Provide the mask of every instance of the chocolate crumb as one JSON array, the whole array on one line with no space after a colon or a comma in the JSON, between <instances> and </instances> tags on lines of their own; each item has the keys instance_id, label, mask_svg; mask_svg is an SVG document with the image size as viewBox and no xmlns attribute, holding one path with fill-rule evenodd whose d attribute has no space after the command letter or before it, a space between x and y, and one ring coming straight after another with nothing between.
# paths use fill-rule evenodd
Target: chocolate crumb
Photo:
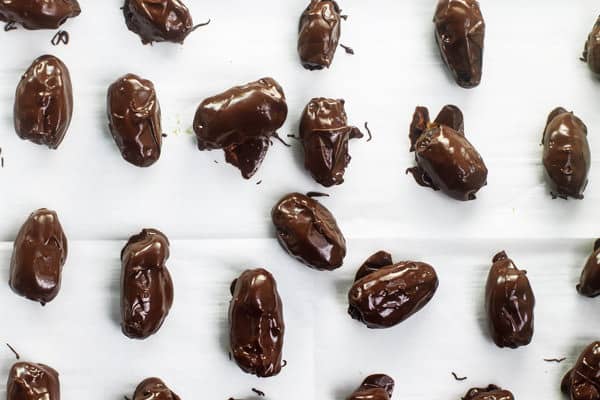
<instances>
[{"instance_id":1,"label":"chocolate crumb","mask_svg":"<svg viewBox=\"0 0 600 400\"><path fill-rule=\"evenodd\" d=\"M17 28L16 23L13 21L6 23L4 27L4 31L7 32L18 29Z\"/></svg>"},{"instance_id":2,"label":"chocolate crumb","mask_svg":"<svg viewBox=\"0 0 600 400\"><path fill-rule=\"evenodd\" d=\"M344 19L342 20L347 20L348 19L348 15L340 15L340 18Z\"/></svg>"},{"instance_id":3,"label":"chocolate crumb","mask_svg":"<svg viewBox=\"0 0 600 400\"><path fill-rule=\"evenodd\" d=\"M70 39L69 35L67 31L59 30L54 36L51 40L51 45L56 46L62 43L66 45L68 44Z\"/></svg>"},{"instance_id":4,"label":"chocolate crumb","mask_svg":"<svg viewBox=\"0 0 600 400\"><path fill-rule=\"evenodd\" d=\"M282 360L282 368L286 367L287 365L287 360Z\"/></svg>"},{"instance_id":5,"label":"chocolate crumb","mask_svg":"<svg viewBox=\"0 0 600 400\"><path fill-rule=\"evenodd\" d=\"M364 125L365 129L367 130L368 136L367 142L371 141L372 139L372 135L371 131L368 126L368 122L365 122Z\"/></svg>"},{"instance_id":6,"label":"chocolate crumb","mask_svg":"<svg viewBox=\"0 0 600 400\"><path fill-rule=\"evenodd\" d=\"M255 388L250 389L256 394L261 397L264 397L265 395L266 394L262 391Z\"/></svg>"},{"instance_id":7,"label":"chocolate crumb","mask_svg":"<svg viewBox=\"0 0 600 400\"><path fill-rule=\"evenodd\" d=\"M262 182L262 180L260 180L256 182L256 185L260 185Z\"/></svg>"},{"instance_id":8,"label":"chocolate crumb","mask_svg":"<svg viewBox=\"0 0 600 400\"><path fill-rule=\"evenodd\" d=\"M468 379L465 375L465 377L460 377L454 372L451 373L455 380L458 381L464 381Z\"/></svg>"},{"instance_id":9,"label":"chocolate crumb","mask_svg":"<svg viewBox=\"0 0 600 400\"><path fill-rule=\"evenodd\" d=\"M214 162L214 163L218 164L218 161L217 160L213 160Z\"/></svg>"},{"instance_id":10,"label":"chocolate crumb","mask_svg":"<svg viewBox=\"0 0 600 400\"><path fill-rule=\"evenodd\" d=\"M10 344L6 343L6 345L14 354L17 360L21 359L19 354Z\"/></svg>"},{"instance_id":11,"label":"chocolate crumb","mask_svg":"<svg viewBox=\"0 0 600 400\"><path fill-rule=\"evenodd\" d=\"M353 55L355 54L354 50L350 47L346 46L342 44L340 44L340 48L341 47L345 50L346 54Z\"/></svg>"},{"instance_id":12,"label":"chocolate crumb","mask_svg":"<svg viewBox=\"0 0 600 400\"><path fill-rule=\"evenodd\" d=\"M162 136L164 138L168 137L168 135L164 133L160 136Z\"/></svg>"},{"instance_id":13,"label":"chocolate crumb","mask_svg":"<svg viewBox=\"0 0 600 400\"><path fill-rule=\"evenodd\" d=\"M544 361L547 362L551 362L560 363L566 360L566 357L561 357L563 358L545 358Z\"/></svg>"},{"instance_id":14,"label":"chocolate crumb","mask_svg":"<svg viewBox=\"0 0 600 400\"><path fill-rule=\"evenodd\" d=\"M311 191L306 193L307 196L312 198L315 197L329 197L329 194L324 193L320 192Z\"/></svg>"}]
</instances>

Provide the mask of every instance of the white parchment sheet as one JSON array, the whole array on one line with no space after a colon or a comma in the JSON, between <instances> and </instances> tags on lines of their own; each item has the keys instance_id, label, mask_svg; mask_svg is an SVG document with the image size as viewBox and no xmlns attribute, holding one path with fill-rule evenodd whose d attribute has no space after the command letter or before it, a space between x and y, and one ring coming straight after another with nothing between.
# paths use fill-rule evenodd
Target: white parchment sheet
<instances>
[{"instance_id":1,"label":"white parchment sheet","mask_svg":"<svg viewBox=\"0 0 600 400\"><path fill-rule=\"evenodd\" d=\"M61 372L63 398L122 399L144 376L159 375L184 399L249 398L252 386L265 391L270 399L344 399L368 373L385 372L397 379L396 399L458 399L470 386L496 383L512 390L518 399L560 399L559 380L585 344L598 337L600 301L580 298L573 287L600 228L600 83L578 59L600 9L596 0L480 0L487 26L484 73L481 86L469 91L456 86L442 65L433 36L434 0L339 0L348 20L342 25L342 43L355 49L354 57L339 49L330 71L311 72L302 69L296 54L297 22L307 0L220 1L186 0L197 23L212 19L211 24L193 33L183 46L168 44L142 46L138 37L126 29L118 0L80 0L83 14L64 25L72 37L68 46L51 47L52 31L0 31L0 145L5 167L0 168L0 281L7 282L12 240L29 213L40 206L57 210L71 244L60 296L44 308L17 296L0 283L0 339L14 345L26 359L49 364ZM272 76L284 87L290 111L280 136L296 133L300 115L309 98L320 96L345 98L350 123L360 126L368 120L374 140L350 142L351 161L344 185L326 190L332 196L321 201L334 213L349 242L345 267L330 274L308 270L286 255L273 238L269 209L289 191L323 190L302 167L302 150L296 141L290 150L275 141L256 177L245 182L235 168L225 163L221 151L199 152L191 128L195 108L203 98L264 76ZM473 202L460 203L418 185L403 171L413 165L407 135L414 106L427 105L433 115L446 103L456 103L465 113L466 135L483 156L489 169L489 183ZM267 267L277 278L285 306L287 366L278 378L260 380L242 373L226 356L228 285L245 267ZM367 256L379 249L389 250L397 260L413 259L432 263L440 276L440 291L426 309L398 327L383 331L370 331L346 315L346 294L356 269ZM119 252L125 240L145 226L163 230L173 242L169 266L175 282L175 304L160 334L140 343L122 336L118 323ZM58 55L69 67L74 85L75 109L72 124L59 150L51 151L18 139L11 124L14 93L19 78L34 58L46 53ZM162 108L165 137L161 160L149 169L134 168L122 159L106 127L105 95L109 84L128 71L154 81ZM530 346L517 350L498 350L486 335L482 310L484 283L493 254L504 248L520 267L528 270L537 299L535 339ZM576 112L588 126L593 158L590 182L583 201L552 200L543 181L540 140L548 112L559 105ZM13 355L0 349L0 398ZM545 363L542 358L569 357L563 364ZM456 383L450 371L470 378Z\"/></svg>"}]
</instances>

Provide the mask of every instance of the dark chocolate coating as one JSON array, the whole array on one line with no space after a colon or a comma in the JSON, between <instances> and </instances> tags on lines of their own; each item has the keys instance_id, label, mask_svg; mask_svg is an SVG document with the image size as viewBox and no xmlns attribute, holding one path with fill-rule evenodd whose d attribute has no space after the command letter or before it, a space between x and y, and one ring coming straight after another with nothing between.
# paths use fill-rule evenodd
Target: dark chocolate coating
<instances>
[{"instance_id":1,"label":"dark chocolate coating","mask_svg":"<svg viewBox=\"0 0 600 400\"><path fill-rule=\"evenodd\" d=\"M304 11L300 19L299 28L298 51L302 64L306 69L313 70L328 68L331 64L338 46L341 28L341 10L335 1L325 0L311 0L310 3Z\"/></svg>"},{"instance_id":2,"label":"dark chocolate coating","mask_svg":"<svg viewBox=\"0 0 600 400\"><path fill-rule=\"evenodd\" d=\"M300 124L300 138L303 144L305 159L305 167L317 182L327 187L343 183L345 170L351 158L348 152L348 143L350 139L364 137L358 128L347 125L347 117L344 107L345 101L325 98L313 98L305 108Z\"/></svg>"},{"instance_id":3,"label":"dark chocolate coating","mask_svg":"<svg viewBox=\"0 0 600 400\"><path fill-rule=\"evenodd\" d=\"M179 396L170 390L162 380L158 378L152 377L154 378L148 378L142 381L136 388L133 396L133 400L180 400Z\"/></svg>"},{"instance_id":4,"label":"dark chocolate coating","mask_svg":"<svg viewBox=\"0 0 600 400\"><path fill-rule=\"evenodd\" d=\"M591 33L590 33L586 42L582 59L587 63L591 71L596 75L600 75L600 16L594 26Z\"/></svg>"},{"instance_id":5,"label":"dark chocolate coating","mask_svg":"<svg viewBox=\"0 0 600 400\"><path fill-rule=\"evenodd\" d=\"M424 107L417 107L414 114L410 129L411 151L415 152L416 167L410 168L406 171L411 173L418 184L436 190L440 190L449 196L461 201L474 200L478 191L487 184L487 178L488 170L481 156L464 135L464 122L462 113L456 106L448 105L442 109L433 123L430 122L428 110Z\"/></svg>"},{"instance_id":6,"label":"dark chocolate coating","mask_svg":"<svg viewBox=\"0 0 600 400\"><path fill-rule=\"evenodd\" d=\"M116 81L109 87L107 98L107 111L109 122L109 128L116 143L124 159L134 165L141 167L146 167L151 165L159 159L161 151L162 141L161 114L160 105L152 82L133 74L127 74Z\"/></svg>"},{"instance_id":7,"label":"dark chocolate coating","mask_svg":"<svg viewBox=\"0 0 600 400\"><path fill-rule=\"evenodd\" d=\"M284 93L280 85L273 78L263 78L257 81L234 87L220 94L206 99L199 105L195 115L193 127L197 137L199 150L224 149L227 162L239 168L244 178L248 179L254 175L262 163L270 144L269 140L283 124L286 119L288 110Z\"/></svg>"},{"instance_id":8,"label":"dark chocolate coating","mask_svg":"<svg viewBox=\"0 0 600 400\"><path fill-rule=\"evenodd\" d=\"M39 302L43 305L51 301L57 296L60 289L62 270L68 254L68 242L58 218L56 212L46 209L39 209L30 215L19 231L14 243L10 269L9 285L14 292L33 301Z\"/></svg>"},{"instance_id":9,"label":"dark chocolate coating","mask_svg":"<svg viewBox=\"0 0 600 400\"><path fill-rule=\"evenodd\" d=\"M264 269L245 270L231 285L231 291L232 297L229 308L230 340L231 353L235 361L243 371L261 377L268 377L276 375L282 370L282 354L285 326L283 316L283 308L274 277Z\"/></svg>"},{"instance_id":10,"label":"dark chocolate coating","mask_svg":"<svg viewBox=\"0 0 600 400\"><path fill-rule=\"evenodd\" d=\"M580 278L580 281L576 288L579 293L588 297L595 297L600 295L600 238L594 244L594 248L585 265Z\"/></svg>"},{"instance_id":11,"label":"dark chocolate coating","mask_svg":"<svg viewBox=\"0 0 600 400\"><path fill-rule=\"evenodd\" d=\"M131 237L121 252L122 269L121 280L121 325L123 333L130 338L143 339L152 335L160 329L170 310L173 300L173 283L165 262L169 257L169 241L163 233L154 229L143 229L140 233Z\"/></svg>"},{"instance_id":12,"label":"dark chocolate coating","mask_svg":"<svg viewBox=\"0 0 600 400\"><path fill-rule=\"evenodd\" d=\"M494 256L493 263L488 276L486 288L485 301L489 328L493 341L500 347L516 348L527 345L531 342L534 332L534 317L535 297L525 271L519 270L510 258L502 251Z\"/></svg>"},{"instance_id":13,"label":"dark chocolate coating","mask_svg":"<svg viewBox=\"0 0 600 400\"><path fill-rule=\"evenodd\" d=\"M434 18L435 28L435 35L442 58L456 81L461 87L470 88L478 86L481 80L483 59L485 28L485 23L477 0L439 0Z\"/></svg>"},{"instance_id":14,"label":"dark chocolate coating","mask_svg":"<svg viewBox=\"0 0 600 400\"><path fill-rule=\"evenodd\" d=\"M59 373L50 367L43 364L24 362L16 362L11 368L8 377L6 392L6 396L7 400L60 400L60 390Z\"/></svg>"},{"instance_id":15,"label":"dark chocolate coating","mask_svg":"<svg viewBox=\"0 0 600 400\"><path fill-rule=\"evenodd\" d=\"M179 0L126 0L122 9L124 14L126 24L129 30L139 35L143 44L155 42L170 42L182 44L186 38L194 30L193 20L188 8Z\"/></svg>"},{"instance_id":16,"label":"dark chocolate coating","mask_svg":"<svg viewBox=\"0 0 600 400\"><path fill-rule=\"evenodd\" d=\"M380 251L367 259L357 272L356 279L348 294L349 307L348 312L352 318L360 321L370 328L386 328L394 326L402 322L423 308L433 297L439 284L436 272L430 265L420 262L406 261L392 264L389 253Z\"/></svg>"},{"instance_id":17,"label":"dark chocolate coating","mask_svg":"<svg viewBox=\"0 0 600 400\"><path fill-rule=\"evenodd\" d=\"M47 29L56 29L66 22L67 19L80 15L81 9L77 0L0 0L0 21L8 23L16 23L21 24L24 28L32 30Z\"/></svg>"},{"instance_id":18,"label":"dark chocolate coating","mask_svg":"<svg viewBox=\"0 0 600 400\"><path fill-rule=\"evenodd\" d=\"M581 120L571 112L567 112L564 108L558 107L551 112L548 118L542 141L543 147L543 161L546 179L551 187L551 193L554 198L558 197L566 199L570 196L576 199L583 199L583 194L588 182L588 176L591 164L590 150L587 138L587 127Z\"/></svg>"},{"instance_id":19,"label":"dark chocolate coating","mask_svg":"<svg viewBox=\"0 0 600 400\"><path fill-rule=\"evenodd\" d=\"M65 64L55 56L45 55L36 59L21 78L16 90L14 106L14 124L16 132L20 138L39 144L45 145L52 149L56 149L62 141L70 124L73 111L73 101L72 86L69 72Z\"/></svg>"},{"instance_id":20,"label":"dark chocolate coating","mask_svg":"<svg viewBox=\"0 0 600 400\"><path fill-rule=\"evenodd\" d=\"M316 200L300 193L290 193L282 198L275 206L271 213L272 220L276 230L277 238L282 247L291 255L309 267L319 270L333 270L342 266L346 251L346 244L345 239L334 217L329 210Z\"/></svg>"},{"instance_id":21,"label":"dark chocolate coating","mask_svg":"<svg viewBox=\"0 0 600 400\"><path fill-rule=\"evenodd\" d=\"M394 380L389 376L382 374L375 374L367 377L363 382L350 396L347 400L390 400L392 397L394 386Z\"/></svg>"},{"instance_id":22,"label":"dark chocolate coating","mask_svg":"<svg viewBox=\"0 0 600 400\"><path fill-rule=\"evenodd\" d=\"M514 396L510 391L502 389L495 385L489 385L485 388L473 388L468 391L463 399L464 400L514 400Z\"/></svg>"},{"instance_id":23,"label":"dark chocolate coating","mask_svg":"<svg viewBox=\"0 0 600 400\"><path fill-rule=\"evenodd\" d=\"M600 342L596 341L586 347L578 359L575 365L564 377L561 383L561 389L563 393L569 396L571 400L600 400Z\"/></svg>"}]
</instances>

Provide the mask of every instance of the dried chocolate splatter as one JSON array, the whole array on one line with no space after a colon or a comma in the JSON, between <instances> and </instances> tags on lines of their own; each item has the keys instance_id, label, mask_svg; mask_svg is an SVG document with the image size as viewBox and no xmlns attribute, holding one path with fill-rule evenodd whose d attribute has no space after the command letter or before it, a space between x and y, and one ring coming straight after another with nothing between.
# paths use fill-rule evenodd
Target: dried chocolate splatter
<instances>
[{"instance_id":1,"label":"dried chocolate splatter","mask_svg":"<svg viewBox=\"0 0 600 400\"><path fill-rule=\"evenodd\" d=\"M312 198L317 197L329 197L329 194L324 193L320 192L311 191L306 193L307 196Z\"/></svg>"},{"instance_id":2,"label":"dried chocolate splatter","mask_svg":"<svg viewBox=\"0 0 600 400\"><path fill-rule=\"evenodd\" d=\"M560 363L566 360L566 357L561 357L563 358L545 358L544 361L547 362L551 362Z\"/></svg>"},{"instance_id":3,"label":"dried chocolate splatter","mask_svg":"<svg viewBox=\"0 0 600 400\"><path fill-rule=\"evenodd\" d=\"M265 395L266 394L262 391L255 388L250 389L256 394L261 397L264 397Z\"/></svg>"},{"instance_id":4,"label":"dried chocolate splatter","mask_svg":"<svg viewBox=\"0 0 600 400\"><path fill-rule=\"evenodd\" d=\"M371 141L372 139L372 135L371 131L368 126L368 122L365 122L364 125L365 129L367 130L368 136L367 142Z\"/></svg>"},{"instance_id":5,"label":"dried chocolate splatter","mask_svg":"<svg viewBox=\"0 0 600 400\"><path fill-rule=\"evenodd\" d=\"M67 31L59 30L54 36L51 41L52 46L56 46L62 43L66 45L68 44L70 39L69 35Z\"/></svg>"},{"instance_id":6,"label":"dried chocolate splatter","mask_svg":"<svg viewBox=\"0 0 600 400\"><path fill-rule=\"evenodd\" d=\"M21 359L19 354L10 344L6 343L6 345L14 354L17 360Z\"/></svg>"},{"instance_id":7,"label":"dried chocolate splatter","mask_svg":"<svg viewBox=\"0 0 600 400\"><path fill-rule=\"evenodd\" d=\"M355 54L354 50L350 47L346 46L342 44L340 44L340 48L341 47L345 50L346 54L353 55Z\"/></svg>"},{"instance_id":8,"label":"dried chocolate splatter","mask_svg":"<svg viewBox=\"0 0 600 400\"><path fill-rule=\"evenodd\" d=\"M276 133L272 136L275 138L287 147L291 147L291 145L287 143Z\"/></svg>"},{"instance_id":9,"label":"dried chocolate splatter","mask_svg":"<svg viewBox=\"0 0 600 400\"><path fill-rule=\"evenodd\" d=\"M4 27L4 31L6 32L14 30L18 29L17 28L16 23L13 21L6 23Z\"/></svg>"},{"instance_id":10,"label":"dried chocolate splatter","mask_svg":"<svg viewBox=\"0 0 600 400\"><path fill-rule=\"evenodd\" d=\"M451 373L455 380L458 381L464 381L468 379L465 375L465 377L460 377L454 372Z\"/></svg>"}]
</instances>

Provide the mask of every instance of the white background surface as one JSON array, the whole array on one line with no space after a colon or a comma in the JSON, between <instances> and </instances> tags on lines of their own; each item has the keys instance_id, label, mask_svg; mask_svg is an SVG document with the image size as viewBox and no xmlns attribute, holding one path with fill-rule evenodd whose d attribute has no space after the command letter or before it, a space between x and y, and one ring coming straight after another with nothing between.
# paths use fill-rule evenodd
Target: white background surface
<instances>
[{"instance_id":1,"label":"white background surface","mask_svg":"<svg viewBox=\"0 0 600 400\"><path fill-rule=\"evenodd\" d=\"M397 379L396 399L457 399L470 386L495 382L513 390L517 398L560 399L559 379L586 343L598 337L598 301L580 298L573 288L599 229L600 171L594 149L600 149L600 83L578 59L600 8L593 0L483 1L482 8L487 25L483 82L479 88L467 91L454 84L440 61L431 21L436 1L344 1L339 4L350 17L342 26L342 43L355 48L355 57L339 49L330 71L312 72L302 69L295 52L297 21L307 1L187 1L197 24L211 17L212 23L189 36L184 46L165 44L145 46L125 27L118 0L81 0L83 14L64 25L71 35L71 44L55 48L48 43L55 32L0 31L0 138L4 167L0 172L0 273L7 280L12 239L29 213L40 206L57 209L72 248L65 268L62 293L44 309L11 293L7 286L0 293L0 312L6 318L0 333L29 360L47 363L60 371L64 398L117 399L132 392L139 380L148 375L160 375L183 399L247 397L252 386L264 390L272 399L345 398L368 372L385 372ZM272 76L283 85L291 112L280 134L295 133L301 111L312 96L345 97L350 122L360 127L367 120L374 134L373 142L351 141L352 160L343 185L326 191L333 195L323 201L335 215L350 243L345 267L331 274L309 271L287 256L271 238L270 207L288 191L324 190L303 170L300 146L289 149L275 143L254 180L244 181L237 170L223 161L222 151L199 152L190 129L196 105L207 96L264 76ZM244 267L267 266L279 281L287 323L285 354L289 366L276 378L261 381L242 373L227 357L224 347L229 283ZM445 103L456 103L464 112L467 138L479 149L490 171L488 183L474 202L460 203L418 185L403 171L413 164L406 135L415 105L427 105L434 116ZM441 280L439 293L425 310L397 328L371 332L345 315L346 295L356 268L369 255L380 248L389 250L397 260L414 258L435 265ZM134 342L121 335L118 324L119 253L124 240L144 226L162 229L173 241L170 268L176 284L176 297L172 313L159 334L145 342ZM57 152L18 139L12 126L12 107L17 80L34 58L47 52L57 55L70 67L75 93L75 113L68 134ZM160 162L145 171L127 164L121 157L106 127L105 96L108 84L129 71L154 81L163 110L165 139ZM532 345L516 351L496 349L482 329L482 291L492 255L505 248L519 266L528 270L538 299L536 336ZM584 201L552 200L543 181L540 140L547 115L558 104L573 110L587 123L594 162ZM9 370L12 354L0 351L2 376ZM561 365L543 363L543 357L570 357ZM467 382L455 383L449 371L470 377Z\"/></svg>"}]
</instances>

